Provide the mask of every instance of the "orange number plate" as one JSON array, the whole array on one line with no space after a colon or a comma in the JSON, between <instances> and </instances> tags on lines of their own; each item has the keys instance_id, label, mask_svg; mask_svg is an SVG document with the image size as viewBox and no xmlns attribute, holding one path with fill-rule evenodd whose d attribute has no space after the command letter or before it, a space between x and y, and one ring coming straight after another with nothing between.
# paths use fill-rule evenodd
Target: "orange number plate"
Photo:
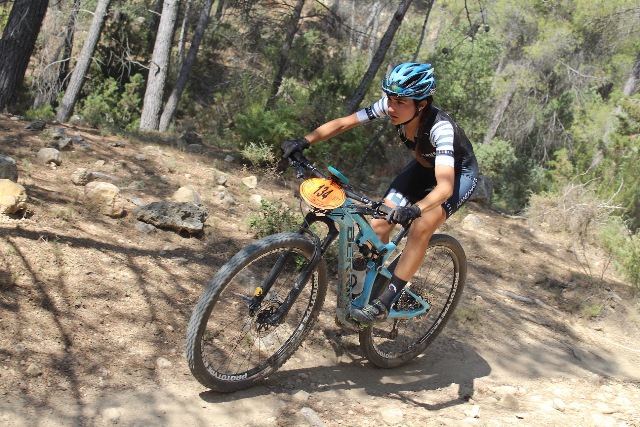
<instances>
[{"instance_id":1,"label":"orange number plate","mask_svg":"<svg viewBox=\"0 0 640 427\"><path fill-rule=\"evenodd\" d=\"M336 208L342 206L346 199L345 191L335 182L329 179L321 178L311 178L302 182L300 189L300 193L303 199L310 205L316 208L327 210Z\"/></svg>"}]
</instances>

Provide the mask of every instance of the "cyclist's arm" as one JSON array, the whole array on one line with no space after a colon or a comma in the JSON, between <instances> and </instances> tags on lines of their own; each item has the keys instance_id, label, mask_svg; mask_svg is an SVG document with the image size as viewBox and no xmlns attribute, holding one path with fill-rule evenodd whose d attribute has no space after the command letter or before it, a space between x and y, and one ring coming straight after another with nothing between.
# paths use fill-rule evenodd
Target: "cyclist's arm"
<instances>
[{"instance_id":1,"label":"cyclist's arm","mask_svg":"<svg viewBox=\"0 0 640 427\"><path fill-rule=\"evenodd\" d=\"M304 137L312 144L326 140L336 136L361 124L356 113L355 113L348 116L337 118L330 121L320 126Z\"/></svg>"},{"instance_id":2,"label":"cyclist's arm","mask_svg":"<svg viewBox=\"0 0 640 427\"><path fill-rule=\"evenodd\" d=\"M454 167L447 165L435 165L435 175L437 184L429 194L424 198L416 203L420 208L422 212L428 211L442 204L453 195L455 176L455 171Z\"/></svg>"}]
</instances>

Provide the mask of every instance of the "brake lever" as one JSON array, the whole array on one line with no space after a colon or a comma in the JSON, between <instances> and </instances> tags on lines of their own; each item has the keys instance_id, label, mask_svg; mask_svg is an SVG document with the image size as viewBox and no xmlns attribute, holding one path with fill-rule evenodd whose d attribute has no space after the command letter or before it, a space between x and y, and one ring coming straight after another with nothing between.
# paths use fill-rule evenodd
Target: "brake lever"
<instances>
[{"instance_id":1,"label":"brake lever","mask_svg":"<svg viewBox=\"0 0 640 427\"><path fill-rule=\"evenodd\" d=\"M305 170L303 166L297 161L291 158L289 158L290 167L291 166L293 166L295 170L296 178L297 179L299 179L305 176Z\"/></svg>"}]
</instances>

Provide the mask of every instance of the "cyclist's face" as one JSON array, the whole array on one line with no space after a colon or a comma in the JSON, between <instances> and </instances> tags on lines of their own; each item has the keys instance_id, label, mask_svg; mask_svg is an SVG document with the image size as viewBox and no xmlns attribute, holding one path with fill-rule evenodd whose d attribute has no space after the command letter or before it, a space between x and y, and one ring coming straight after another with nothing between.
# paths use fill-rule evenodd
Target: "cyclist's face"
<instances>
[{"instance_id":1,"label":"cyclist's face","mask_svg":"<svg viewBox=\"0 0 640 427\"><path fill-rule=\"evenodd\" d=\"M413 118L415 114L418 107L415 102L411 99L393 96L388 96L388 105L391 121L394 125L403 123Z\"/></svg>"}]
</instances>

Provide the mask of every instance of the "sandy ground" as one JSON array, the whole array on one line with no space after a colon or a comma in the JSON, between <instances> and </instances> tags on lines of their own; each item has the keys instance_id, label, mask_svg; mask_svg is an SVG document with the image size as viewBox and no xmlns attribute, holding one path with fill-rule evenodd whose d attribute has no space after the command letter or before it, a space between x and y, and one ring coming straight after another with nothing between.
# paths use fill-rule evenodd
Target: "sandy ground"
<instances>
[{"instance_id":1,"label":"sandy ground","mask_svg":"<svg viewBox=\"0 0 640 427\"><path fill-rule=\"evenodd\" d=\"M257 189L249 190L240 180L257 172L224 161L225 152L208 146L203 154L189 154L152 141L131 141L84 129L65 128L69 135L77 133L85 138L83 145L62 153L63 163L55 169L37 163L35 153L49 141L48 128L39 132L24 130L25 123L0 117L0 154L11 156L19 163L19 182L27 189L31 211L26 217L0 217L0 426L186 426L401 425L640 426L640 365L638 301L629 285L619 278L604 253L519 218L509 218L472 204L440 230L456 237L467 251L469 274L463 299L449 325L423 355L406 366L391 370L376 369L361 355L356 335L339 330L334 323L335 292L329 291L318 327L284 367L255 388L231 394L216 394L202 387L190 374L184 358L186 326L198 296L222 264L252 238L246 218L255 209L250 196L297 205L293 198L295 182L259 174ZM185 238L166 230L148 234L137 231L131 214L115 220L89 211L83 203L83 188L73 185L69 177L79 166L111 175L126 197L128 213L140 201L168 200L180 186L193 186L201 195L210 215L202 238ZM216 175L227 174L226 190L237 202L230 205L219 202Z\"/></svg>"}]
</instances>

